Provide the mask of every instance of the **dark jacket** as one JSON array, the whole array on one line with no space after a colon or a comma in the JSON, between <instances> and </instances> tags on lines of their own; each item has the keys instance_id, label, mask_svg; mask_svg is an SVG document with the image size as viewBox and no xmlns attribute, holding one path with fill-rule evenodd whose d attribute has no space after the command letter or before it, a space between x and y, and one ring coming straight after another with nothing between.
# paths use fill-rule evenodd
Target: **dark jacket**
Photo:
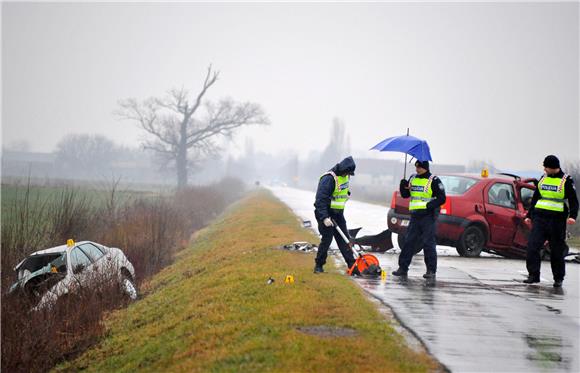
<instances>
[{"instance_id":1,"label":"dark jacket","mask_svg":"<svg viewBox=\"0 0 580 373\"><path fill-rule=\"evenodd\" d=\"M316 194L314 206L315 208L315 216L317 220L323 220L333 214L342 214L344 210L338 210L330 209L331 197L335 188L335 181L332 175L326 174L319 181ZM352 157L347 157L328 171L334 172L338 176L343 176L348 174L353 175L356 167L356 165Z\"/></svg>"},{"instance_id":2,"label":"dark jacket","mask_svg":"<svg viewBox=\"0 0 580 373\"><path fill-rule=\"evenodd\" d=\"M579 206L575 185L571 176L567 176L564 186L565 196L569 204L564 203L564 212L559 212L542 209L536 209L535 206L537 202L541 197L540 193L537 187L532 198L531 206L526 216L528 218L532 219L537 216L548 218L565 219L569 217L575 219L577 218ZM551 177L561 178L565 175L561 169L560 172Z\"/></svg>"},{"instance_id":3,"label":"dark jacket","mask_svg":"<svg viewBox=\"0 0 580 373\"><path fill-rule=\"evenodd\" d=\"M436 176L434 176L431 186L433 192L433 196L435 199L427 203L427 209L423 210L424 209L411 211L411 215L419 217L419 216L434 215L439 213L440 206L444 204L446 200L446 196L444 187L440 179ZM403 198L410 198L410 190L408 189L409 185L409 181L402 179L400 185L400 193ZM427 179L432 176L430 172L427 172L422 175L414 175L411 177L421 178L425 178Z\"/></svg>"}]
</instances>

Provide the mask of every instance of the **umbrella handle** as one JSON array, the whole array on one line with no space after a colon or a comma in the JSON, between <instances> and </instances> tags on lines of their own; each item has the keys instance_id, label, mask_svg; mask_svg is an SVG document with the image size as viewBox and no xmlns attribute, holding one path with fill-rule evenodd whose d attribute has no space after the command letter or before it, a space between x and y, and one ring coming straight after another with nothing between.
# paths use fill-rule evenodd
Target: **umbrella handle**
<instances>
[{"instance_id":1,"label":"umbrella handle","mask_svg":"<svg viewBox=\"0 0 580 373\"><path fill-rule=\"evenodd\" d=\"M405 153L405 158L404 173L404 179L406 179L406 171L407 157L407 153ZM409 136L409 128L407 128L407 136Z\"/></svg>"}]
</instances>

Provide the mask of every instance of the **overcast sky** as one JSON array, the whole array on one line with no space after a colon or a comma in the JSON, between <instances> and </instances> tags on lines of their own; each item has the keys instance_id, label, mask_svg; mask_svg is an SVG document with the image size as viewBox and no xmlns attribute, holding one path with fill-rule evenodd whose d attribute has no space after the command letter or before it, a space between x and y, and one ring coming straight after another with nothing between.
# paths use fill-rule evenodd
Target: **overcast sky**
<instances>
[{"instance_id":1,"label":"overcast sky","mask_svg":"<svg viewBox=\"0 0 580 373\"><path fill-rule=\"evenodd\" d=\"M2 142L7 146L26 138L32 150L49 151L67 133L100 133L122 144L137 146L143 135L133 123L119 121L113 114L119 99L131 97L142 99L182 86L197 94L210 62L220 73L220 79L207 96L214 100L225 96L260 103L273 121L270 127L241 131L232 151L240 152L247 136L254 140L256 151L297 153L303 155L326 146L333 116L344 120L355 156L394 157L367 150L385 137L403 134L408 126L412 134L429 141L434 162L466 164L469 160L484 159L506 169L539 169L544 155L554 152L563 160L580 159L579 60L579 3L326 3L310 4L250 3L194 4L110 3L2 3Z\"/></svg>"}]
</instances>

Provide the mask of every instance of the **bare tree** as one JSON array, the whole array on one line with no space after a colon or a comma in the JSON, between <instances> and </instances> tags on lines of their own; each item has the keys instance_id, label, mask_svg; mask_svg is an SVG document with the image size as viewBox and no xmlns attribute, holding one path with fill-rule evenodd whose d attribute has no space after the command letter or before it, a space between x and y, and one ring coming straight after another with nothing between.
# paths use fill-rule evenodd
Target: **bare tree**
<instances>
[{"instance_id":1,"label":"bare tree","mask_svg":"<svg viewBox=\"0 0 580 373\"><path fill-rule=\"evenodd\" d=\"M327 146L324 150L321 156L321 167L325 167L327 168L338 162L350 153L350 139L346 136L345 123L340 118L334 117L332 125L329 144Z\"/></svg>"},{"instance_id":2,"label":"bare tree","mask_svg":"<svg viewBox=\"0 0 580 373\"><path fill-rule=\"evenodd\" d=\"M246 102L240 103L236 102L231 99L223 99L216 103L204 102L205 116L197 115L205 95L209 88L217 81L219 74L209 66L202 88L194 99L190 100L188 91L182 89L173 89L163 98L152 97L140 103L131 98L119 102L120 108L117 112L119 118L136 121L141 128L149 134L150 139L143 143L144 148L152 150L164 160L166 165L174 163L177 173L177 182L178 188L183 188L188 182L188 171L206 156L216 154L221 150L216 142L220 135L231 139L236 128L246 125L259 124L268 125L269 121L259 104Z\"/></svg>"},{"instance_id":3,"label":"bare tree","mask_svg":"<svg viewBox=\"0 0 580 373\"><path fill-rule=\"evenodd\" d=\"M580 161L568 161L564 162L564 172L572 176L576 185L578 185L580 176Z\"/></svg>"}]
</instances>

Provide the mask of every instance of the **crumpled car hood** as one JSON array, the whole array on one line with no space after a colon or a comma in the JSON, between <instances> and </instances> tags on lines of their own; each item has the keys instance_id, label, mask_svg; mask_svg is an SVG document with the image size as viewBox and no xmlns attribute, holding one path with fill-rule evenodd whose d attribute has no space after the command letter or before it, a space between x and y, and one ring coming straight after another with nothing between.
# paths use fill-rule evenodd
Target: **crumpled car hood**
<instances>
[{"instance_id":1,"label":"crumpled car hood","mask_svg":"<svg viewBox=\"0 0 580 373\"><path fill-rule=\"evenodd\" d=\"M24 288L27 283L34 283L35 287L43 286L47 289L50 288L65 277L66 273L66 255L62 255L31 273L27 268L27 261L38 259L32 256L24 260L15 267L15 269L18 273L19 280L12 284L9 290L10 293L19 288ZM63 265L65 268L65 273L62 272ZM60 273L58 270L59 266L61 269Z\"/></svg>"}]
</instances>

